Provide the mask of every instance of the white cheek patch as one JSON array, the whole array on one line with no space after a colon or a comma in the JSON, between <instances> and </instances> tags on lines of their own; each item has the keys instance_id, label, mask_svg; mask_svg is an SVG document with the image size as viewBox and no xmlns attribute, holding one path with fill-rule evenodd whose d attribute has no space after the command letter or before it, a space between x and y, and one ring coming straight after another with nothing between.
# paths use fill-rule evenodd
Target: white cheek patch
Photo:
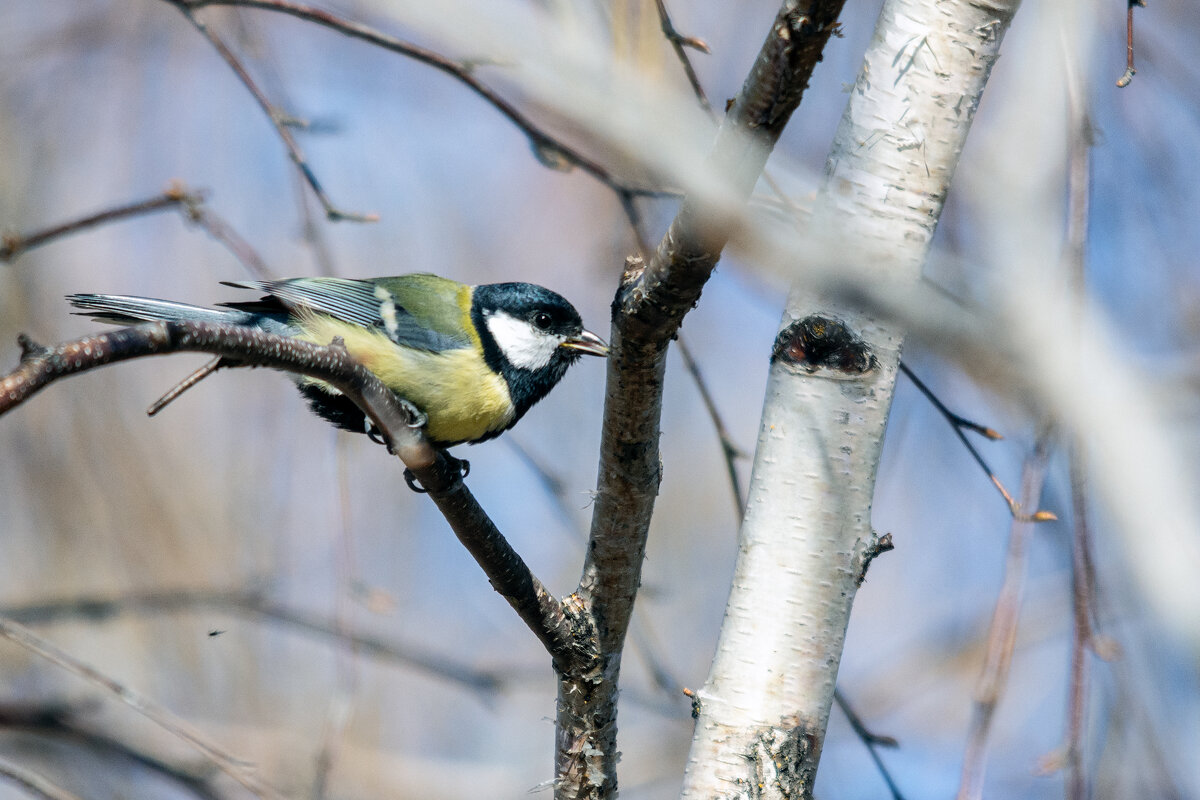
<instances>
[{"instance_id":1,"label":"white cheek patch","mask_svg":"<svg viewBox=\"0 0 1200 800\"><path fill-rule=\"evenodd\" d=\"M538 370L548 366L555 352L565 339L560 335L549 333L538 329L529 323L501 310L485 315L485 323L502 353L514 367L529 370Z\"/></svg>"}]
</instances>

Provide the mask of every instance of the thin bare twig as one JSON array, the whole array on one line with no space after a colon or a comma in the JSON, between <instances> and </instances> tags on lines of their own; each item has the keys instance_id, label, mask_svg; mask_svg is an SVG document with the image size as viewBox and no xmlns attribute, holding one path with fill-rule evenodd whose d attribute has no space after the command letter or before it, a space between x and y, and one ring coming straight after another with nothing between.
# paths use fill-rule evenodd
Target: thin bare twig
<instances>
[{"instance_id":1,"label":"thin bare twig","mask_svg":"<svg viewBox=\"0 0 1200 800\"><path fill-rule=\"evenodd\" d=\"M656 688L665 694L670 701L677 702L681 694L682 683L658 654L663 651L659 640L652 630L648 614L642 611L643 606L636 606L631 631L634 649L640 656Z\"/></svg>"},{"instance_id":2,"label":"thin bare twig","mask_svg":"<svg viewBox=\"0 0 1200 800\"><path fill-rule=\"evenodd\" d=\"M865 724L849 703L840 689L835 689L833 698L846 717L855 733L867 748L870 756L877 769L880 773L888 788L893 800L905 800L898 787L878 752L878 747L886 747L893 748L898 746L897 741L892 737L875 734Z\"/></svg>"},{"instance_id":3,"label":"thin bare twig","mask_svg":"<svg viewBox=\"0 0 1200 800\"><path fill-rule=\"evenodd\" d=\"M719 438L739 522L745 514L745 503L735 460L746 456L733 442L695 360L681 334L676 343L684 363L698 390ZM664 0L655 0L663 33L675 52L701 108L715 120L719 117L712 106L684 47L690 47L707 54L711 51L702 39L680 35L672 22ZM799 211L765 169L762 176L767 185L775 192L782 204L795 213ZM643 258L649 253L649 249L643 244L641 248ZM635 234L641 242L640 232L635 224Z\"/></svg>"},{"instance_id":4,"label":"thin bare twig","mask_svg":"<svg viewBox=\"0 0 1200 800\"><path fill-rule=\"evenodd\" d=\"M1026 576L1028 542L1032 534L1032 520L1014 517L1011 524L1009 546L1003 584L997 599L988 636L986 657L975 692L975 701L957 796L958 800L979 800L982 794L991 725L997 707L1006 685L1019 624L1020 608ZM1047 429L1038 434L1032 451L1026 459L1022 479L1022 502L1035 507L1039 502L1052 442L1051 432Z\"/></svg>"},{"instance_id":5,"label":"thin bare twig","mask_svg":"<svg viewBox=\"0 0 1200 800\"><path fill-rule=\"evenodd\" d=\"M690 37L679 34L672 22L664 0L656 0L657 8L663 33L675 52L699 105L714 121L719 119L718 113L712 106L684 47L688 47L707 54L711 52L705 41L697 37ZM799 217L800 210L784 191L768 170L764 169L761 178L777 197L782 207L790 211L795 217Z\"/></svg>"},{"instance_id":6,"label":"thin bare twig","mask_svg":"<svg viewBox=\"0 0 1200 800\"><path fill-rule=\"evenodd\" d=\"M1070 473L1073 503L1072 568L1072 592L1073 624L1065 754L1068 800L1085 800L1089 797L1088 778L1084 768L1082 746L1086 720L1088 663L1089 649L1092 645L1091 611L1094 594L1087 502L1087 483L1082 461L1083 457L1082 446L1077 442L1070 450Z\"/></svg>"},{"instance_id":7,"label":"thin bare twig","mask_svg":"<svg viewBox=\"0 0 1200 800\"><path fill-rule=\"evenodd\" d=\"M258 26L252 24L247 15L236 12L230 15L230 22L237 28L233 38L241 44L243 51L255 53L256 72L265 93L274 99L273 105L280 109L294 108L282 73L275 57L272 43L262 36ZM303 174L297 169L290 172L292 194L300 221L301 238L314 258L318 276L338 276L327 238L326 229L317 221L324 217L324 210L310 190ZM324 130L327 134L336 131L335 125L315 126L309 121L303 121L285 114L280 123L308 132Z\"/></svg>"},{"instance_id":8,"label":"thin bare twig","mask_svg":"<svg viewBox=\"0 0 1200 800\"><path fill-rule=\"evenodd\" d=\"M634 606L633 621L637 624L631 624L632 646L644 662L656 687L673 700L678 699L681 683L671 672L659 655L661 649L657 644L657 638L653 635L644 603ZM579 525L565 481L549 467L543 463L509 434L503 439L533 472L549 496L566 528L574 534L579 541L586 541L587 533Z\"/></svg>"},{"instance_id":9,"label":"thin bare twig","mask_svg":"<svg viewBox=\"0 0 1200 800\"><path fill-rule=\"evenodd\" d=\"M1005 501L1013 518L1018 521L1027 522L1041 522L1057 520L1057 516L1052 511L1038 510L1032 513L1021 512L1022 505L1013 497L967 437L963 434L964 429L971 430L992 440L997 440L1003 438L999 433L990 428L971 421L951 411L940 400L915 374L905 363L900 362L900 369L935 407L952 427L956 435L986 475Z\"/></svg>"},{"instance_id":10,"label":"thin bare twig","mask_svg":"<svg viewBox=\"0 0 1200 800\"><path fill-rule=\"evenodd\" d=\"M223 361L222 357L217 356L184 378L149 406L146 413L151 417L155 416L186 391L193 387L206 378L210 376L223 366L231 366Z\"/></svg>"},{"instance_id":11,"label":"thin bare twig","mask_svg":"<svg viewBox=\"0 0 1200 800\"><path fill-rule=\"evenodd\" d=\"M258 797L283 798L278 792L263 782L255 773L253 766L229 753L165 708L66 652L14 621L0 618L0 635L114 695L131 708L173 735L189 744L225 773Z\"/></svg>"},{"instance_id":12,"label":"thin bare twig","mask_svg":"<svg viewBox=\"0 0 1200 800\"><path fill-rule=\"evenodd\" d=\"M197 196L193 193L188 193L187 198L181 207L188 221L200 228L225 247L247 270L257 280L270 280L274 275L258 252L232 227L203 203L196 201Z\"/></svg>"},{"instance_id":13,"label":"thin bare twig","mask_svg":"<svg viewBox=\"0 0 1200 800\"><path fill-rule=\"evenodd\" d=\"M201 192L188 192L182 185L174 184L163 193L152 198L114 207L83 217L28 234L5 234L0 237L0 261L12 262L23 253L54 241L65 236L107 223L180 207L186 207L190 204L200 205L204 200Z\"/></svg>"},{"instance_id":14,"label":"thin bare twig","mask_svg":"<svg viewBox=\"0 0 1200 800\"><path fill-rule=\"evenodd\" d=\"M701 397L720 442L738 519L739 521L745 516L745 503L736 462L740 458L747 456L734 442L723 420L699 368L683 336L679 335L676 342L677 348L700 393Z\"/></svg>"},{"instance_id":15,"label":"thin bare twig","mask_svg":"<svg viewBox=\"0 0 1200 800\"><path fill-rule=\"evenodd\" d=\"M348 438L340 435L336 441L336 465L340 515L340 528L337 535L340 546L336 564L336 588L334 600L333 630L337 637L335 657L337 675L336 684L327 701L320 746L316 758L312 794L313 800L326 800L329 784L329 779L344 745L347 730L354 711L360 688L359 651L349 629L348 591L353 583L355 558L350 510L351 506L347 458Z\"/></svg>"},{"instance_id":16,"label":"thin bare twig","mask_svg":"<svg viewBox=\"0 0 1200 800\"><path fill-rule=\"evenodd\" d=\"M342 211L334 205L321 185L286 123L291 117L280 112L265 95L236 56L218 35L213 32L194 12L189 4L181 2L172 2L197 30L206 38L251 94L269 120L286 148L291 159L309 185L324 209L327 218L332 221L374 222L379 220L378 214L366 214Z\"/></svg>"},{"instance_id":17,"label":"thin bare twig","mask_svg":"<svg viewBox=\"0 0 1200 800\"><path fill-rule=\"evenodd\" d=\"M322 9L286 0L163 0L188 13L207 6L237 6L284 13L328 28L337 32L413 59L453 77L491 105L521 130L528 137L532 149L539 161L548 166L567 164L577 167L622 195L664 197L677 196L676 192L628 184L614 176L606 167L547 133L522 112L474 75L476 65L453 61L435 52L381 32L367 25L345 19Z\"/></svg>"},{"instance_id":18,"label":"thin bare twig","mask_svg":"<svg viewBox=\"0 0 1200 800\"><path fill-rule=\"evenodd\" d=\"M656 5L663 33L675 52L679 60L692 89L703 109L711 113L713 110L692 63L685 49L689 47L707 54L711 52L708 46L701 38L684 36L678 33L672 22L664 0L656 0Z\"/></svg>"},{"instance_id":19,"label":"thin bare twig","mask_svg":"<svg viewBox=\"0 0 1200 800\"><path fill-rule=\"evenodd\" d=\"M183 182L173 181L163 193L152 198L114 207L29 234L5 234L0 237L0 261L11 262L27 251L93 227L172 208L180 210L186 220L199 227L227 248L258 279L268 279L270 274L262 259L248 242L206 206L206 193L202 190L189 189Z\"/></svg>"}]
</instances>

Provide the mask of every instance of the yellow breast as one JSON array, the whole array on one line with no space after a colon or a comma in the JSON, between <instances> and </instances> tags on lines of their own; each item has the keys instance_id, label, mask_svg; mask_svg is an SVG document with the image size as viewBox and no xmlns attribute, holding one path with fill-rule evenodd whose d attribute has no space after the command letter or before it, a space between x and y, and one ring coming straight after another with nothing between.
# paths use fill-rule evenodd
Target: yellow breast
<instances>
[{"instance_id":1,"label":"yellow breast","mask_svg":"<svg viewBox=\"0 0 1200 800\"><path fill-rule=\"evenodd\" d=\"M513 419L513 407L506 381L487 367L480 351L475 348L464 348L435 352L398 347L382 332L348 324L324 315L304 315L298 322L302 332L298 338L326 345L336 337L341 337L349 353L379 378L390 389L422 410L428 417L426 429L429 436L441 443L457 443L476 440L505 429Z\"/></svg>"}]
</instances>

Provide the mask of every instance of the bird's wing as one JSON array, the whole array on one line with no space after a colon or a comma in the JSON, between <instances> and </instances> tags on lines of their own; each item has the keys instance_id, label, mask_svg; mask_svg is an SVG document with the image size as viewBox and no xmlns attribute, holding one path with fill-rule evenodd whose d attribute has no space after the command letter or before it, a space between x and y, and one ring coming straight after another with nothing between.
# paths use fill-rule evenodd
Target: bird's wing
<instances>
[{"instance_id":1,"label":"bird's wing","mask_svg":"<svg viewBox=\"0 0 1200 800\"><path fill-rule=\"evenodd\" d=\"M458 292L469 288L455 282L432 275L408 275L391 278L360 280L332 278L303 278L274 281L226 282L231 286L261 290L268 295L263 301L225 304L230 307L247 310L277 303L292 312L307 310L330 316L352 324L379 329L398 344L437 352L471 346L472 340L463 323L469 325L469 315L463 312Z\"/></svg>"}]
</instances>

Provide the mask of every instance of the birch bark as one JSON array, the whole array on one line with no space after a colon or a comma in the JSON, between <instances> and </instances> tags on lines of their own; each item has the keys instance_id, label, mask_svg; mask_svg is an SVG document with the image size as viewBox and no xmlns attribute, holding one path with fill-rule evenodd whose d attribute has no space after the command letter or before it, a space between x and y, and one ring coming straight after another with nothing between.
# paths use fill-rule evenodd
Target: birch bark
<instances>
[{"instance_id":1,"label":"birch bark","mask_svg":"<svg viewBox=\"0 0 1200 800\"><path fill-rule=\"evenodd\" d=\"M684 798L811 798L852 602L876 543L870 513L876 471L904 334L893 322L870 317L843 298L799 280L789 296L770 373L733 583L711 672L698 697L699 713L682 794ZM837 253L837 265L855 279L906 286L917 281L977 104L1019 0L984 3L961 0L887 0L828 159L809 235L818 253Z\"/></svg>"}]
</instances>

